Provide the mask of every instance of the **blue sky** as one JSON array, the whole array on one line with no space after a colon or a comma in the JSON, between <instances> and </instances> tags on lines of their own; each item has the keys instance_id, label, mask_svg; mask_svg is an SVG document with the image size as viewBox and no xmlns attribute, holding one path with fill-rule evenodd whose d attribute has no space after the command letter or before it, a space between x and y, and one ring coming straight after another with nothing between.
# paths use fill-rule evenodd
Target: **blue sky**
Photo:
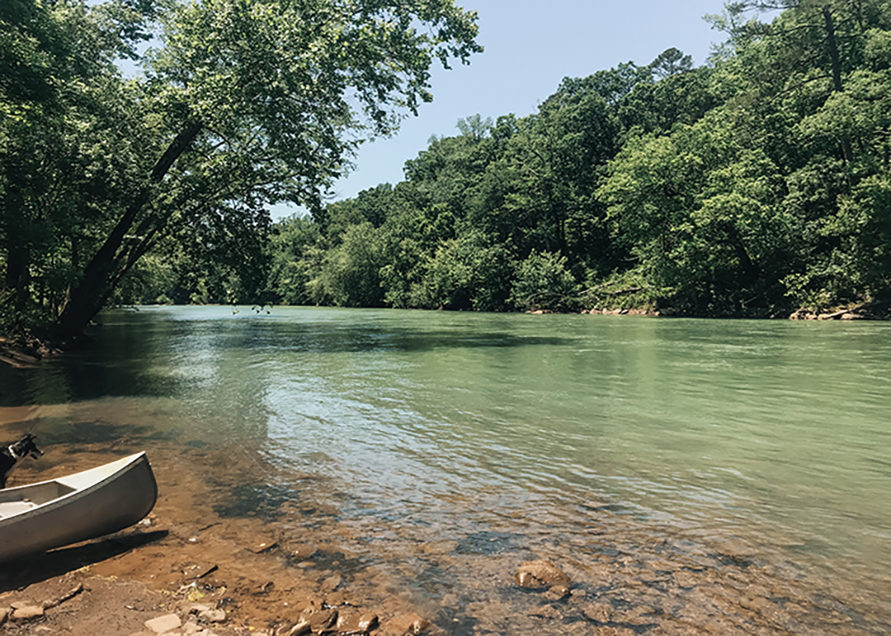
<instances>
[{"instance_id":1,"label":"blue sky","mask_svg":"<svg viewBox=\"0 0 891 636\"><path fill-rule=\"evenodd\" d=\"M454 65L451 71L435 68L432 78L433 103L421 105L419 116L406 119L396 136L364 144L356 158L354 171L335 184L333 201L352 197L362 190L387 182L395 184L403 178L403 163L425 148L430 137L457 134L456 124L458 119L475 114L494 118L511 112L521 117L530 114L553 92L564 77L582 77L627 61L645 65L667 48L674 46L693 56L696 65L704 64L713 43L723 42L723 34L713 30L702 17L723 11L723 0L550 0L465 0L461 6L478 11L480 32L478 40L487 50L473 57L469 66ZM279 209L274 216L289 212Z\"/></svg>"}]
</instances>

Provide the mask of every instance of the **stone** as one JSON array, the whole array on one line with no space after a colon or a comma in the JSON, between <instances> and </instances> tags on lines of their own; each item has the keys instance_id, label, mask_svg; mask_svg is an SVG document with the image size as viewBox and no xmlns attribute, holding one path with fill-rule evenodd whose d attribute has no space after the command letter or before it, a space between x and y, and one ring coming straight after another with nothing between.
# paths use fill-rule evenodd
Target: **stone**
<instances>
[{"instance_id":1,"label":"stone","mask_svg":"<svg viewBox=\"0 0 891 636\"><path fill-rule=\"evenodd\" d=\"M8 617L10 612L10 608L0 608L0 626L2 626L6 621Z\"/></svg>"},{"instance_id":2,"label":"stone","mask_svg":"<svg viewBox=\"0 0 891 636\"><path fill-rule=\"evenodd\" d=\"M336 590L340 585L342 581L342 578L340 574L335 574L323 580L321 584L321 590L324 592L332 592Z\"/></svg>"},{"instance_id":3,"label":"stone","mask_svg":"<svg viewBox=\"0 0 891 636\"><path fill-rule=\"evenodd\" d=\"M33 606L34 603L30 601L21 600L19 601L15 601L9 604L12 610L20 609L26 607Z\"/></svg>"},{"instance_id":4,"label":"stone","mask_svg":"<svg viewBox=\"0 0 891 636\"><path fill-rule=\"evenodd\" d=\"M553 601L558 601L564 598L569 595L570 592L567 586L561 585L554 585L547 590L544 595L546 599Z\"/></svg>"},{"instance_id":5,"label":"stone","mask_svg":"<svg viewBox=\"0 0 891 636\"><path fill-rule=\"evenodd\" d=\"M287 632L287 636L303 636L307 634L311 633L311 627L309 621L304 619L300 619L302 620L297 623Z\"/></svg>"},{"instance_id":6,"label":"stone","mask_svg":"<svg viewBox=\"0 0 891 636\"><path fill-rule=\"evenodd\" d=\"M592 603L584 608L583 613L588 619L596 622L605 624L611 622L613 611L610 605L603 603Z\"/></svg>"},{"instance_id":7,"label":"stone","mask_svg":"<svg viewBox=\"0 0 891 636\"><path fill-rule=\"evenodd\" d=\"M313 632L322 632L333 626L337 622L338 613L336 609L323 609L312 613L309 617L309 623L310 627Z\"/></svg>"},{"instance_id":8,"label":"stone","mask_svg":"<svg viewBox=\"0 0 891 636\"><path fill-rule=\"evenodd\" d=\"M337 621L335 628L338 633L342 636L365 634L374 629L378 626L378 618L376 614L370 613L365 613L361 614L354 610L348 613L341 613Z\"/></svg>"},{"instance_id":9,"label":"stone","mask_svg":"<svg viewBox=\"0 0 891 636\"><path fill-rule=\"evenodd\" d=\"M298 560L305 560L311 558L317 551L316 546L305 544L298 545L292 546L290 553L292 557Z\"/></svg>"},{"instance_id":10,"label":"stone","mask_svg":"<svg viewBox=\"0 0 891 636\"><path fill-rule=\"evenodd\" d=\"M188 614L199 614L203 612L209 611L214 608L208 605L200 603L192 603L188 608Z\"/></svg>"},{"instance_id":11,"label":"stone","mask_svg":"<svg viewBox=\"0 0 891 636\"><path fill-rule=\"evenodd\" d=\"M15 621L21 621L32 620L44 616L44 610L42 606L34 605L28 605L20 607L14 609L11 618Z\"/></svg>"},{"instance_id":12,"label":"stone","mask_svg":"<svg viewBox=\"0 0 891 636\"><path fill-rule=\"evenodd\" d=\"M203 621L215 623L224 622L226 619L226 612L221 609L210 609L199 613L198 618Z\"/></svg>"},{"instance_id":13,"label":"stone","mask_svg":"<svg viewBox=\"0 0 891 636\"><path fill-rule=\"evenodd\" d=\"M205 631L204 628L197 623L194 618L190 618L182 627L182 633L187 636L193 636L201 632Z\"/></svg>"},{"instance_id":14,"label":"stone","mask_svg":"<svg viewBox=\"0 0 891 636\"><path fill-rule=\"evenodd\" d=\"M550 604L548 604L536 608L528 613L529 615L541 618L552 619L558 619L562 617L560 611Z\"/></svg>"},{"instance_id":15,"label":"stone","mask_svg":"<svg viewBox=\"0 0 891 636\"><path fill-rule=\"evenodd\" d=\"M378 626L379 620L377 614L369 612L361 614L358 621L358 626L360 630L366 631L370 631L374 629Z\"/></svg>"},{"instance_id":16,"label":"stone","mask_svg":"<svg viewBox=\"0 0 891 636\"><path fill-rule=\"evenodd\" d=\"M182 622L178 615L174 614L168 614L144 621L144 624L149 630L157 634L161 634L181 627Z\"/></svg>"},{"instance_id":17,"label":"stone","mask_svg":"<svg viewBox=\"0 0 891 636\"><path fill-rule=\"evenodd\" d=\"M389 620L384 624L383 629L384 633L389 634L398 634L402 635L406 633L416 635L423 633L430 625L429 621L417 614L413 612L399 615Z\"/></svg>"},{"instance_id":18,"label":"stone","mask_svg":"<svg viewBox=\"0 0 891 636\"><path fill-rule=\"evenodd\" d=\"M325 598L325 603L330 606L335 606L344 605L346 602L346 594L342 591L338 591L327 594Z\"/></svg>"},{"instance_id":19,"label":"stone","mask_svg":"<svg viewBox=\"0 0 891 636\"><path fill-rule=\"evenodd\" d=\"M572 579L548 560L535 560L522 563L514 576L518 584L522 587L536 589L541 589L550 588L556 586L563 586L568 587L572 585Z\"/></svg>"},{"instance_id":20,"label":"stone","mask_svg":"<svg viewBox=\"0 0 891 636\"><path fill-rule=\"evenodd\" d=\"M271 539L262 542L251 547L251 551L257 554L265 553L279 546L277 542Z\"/></svg>"}]
</instances>

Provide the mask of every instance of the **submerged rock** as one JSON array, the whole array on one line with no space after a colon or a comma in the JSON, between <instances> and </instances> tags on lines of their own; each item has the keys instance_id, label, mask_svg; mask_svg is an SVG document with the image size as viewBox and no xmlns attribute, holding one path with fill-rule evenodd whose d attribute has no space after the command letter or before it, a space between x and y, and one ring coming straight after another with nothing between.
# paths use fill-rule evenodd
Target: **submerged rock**
<instances>
[{"instance_id":1,"label":"submerged rock","mask_svg":"<svg viewBox=\"0 0 891 636\"><path fill-rule=\"evenodd\" d=\"M397 634L401 635L408 634L413 634L415 635L423 633L431 625L428 621L417 614L413 612L399 615L387 621L383 626L383 634Z\"/></svg>"},{"instance_id":2,"label":"submerged rock","mask_svg":"<svg viewBox=\"0 0 891 636\"><path fill-rule=\"evenodd\" d=\"M547 590L544 595L548 600L557 601L561 600L570 594L569 588L564 585L554 585Z\"/></svg>"},{"instance_id":3,"label":"submerged rock","mask_svg":"<svg viewBox=\"0 0 891 636\"><path fill-rule=\"evenodd\" d=\"M545 560L535 560L522 563L515 574L515 579L520 586L525 588L538 589L552 588L555 586L563 586L567 588L571 586L572 582L571 578L549 561Z\"/></svg>"}]
</instances>

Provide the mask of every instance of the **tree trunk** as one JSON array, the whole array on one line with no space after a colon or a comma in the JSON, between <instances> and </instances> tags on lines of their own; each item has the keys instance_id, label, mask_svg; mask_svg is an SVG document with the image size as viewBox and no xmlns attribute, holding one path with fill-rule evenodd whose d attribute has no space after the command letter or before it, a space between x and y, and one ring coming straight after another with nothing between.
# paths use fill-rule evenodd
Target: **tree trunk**
<instances>
[{"instance_id":1,"label":"tree trunk","mask_svg":"<svg viewBox=\"0 0 891 636\"><path fill-rule=\"evenodd\" d=\"M3 229L6 245L6 268L4 274L4 287L13 291L13 307L16 312L21 312L26 306L30 291L30 255L29 242L25 234L27 223L24 218L23 198L18 190L13 185L7 193L7 207L0 218L4 225Z\"/></svg>"},{"instance_id":2,"label":"tree trunk","mask_svg":"<svg viewBox=\"0 0 891 636\"><path fill-rule=\"evenodd\" d=\"M70 297L57 322L55 332L57 337L64 339L80 335L89 322L102 308L112 291L111 283L113 274L118 264L119 250L139 213L148 202L152 194L153 187L161 181L175 162L191 145L201 130L201 124L193 122L187 125L170 144L153 168L146 183L138 192L105 241L87 265L79 283L72 291Z\"/></svg>"},{"instance_id":3,"label":"tree trunk","mask_svg":"<svg viewBox=\"0 0 891 636\"><path fill-rule=\"evenodd\" d=\"M831 10L827 7L823 7L822 10L827 37L827 46L832 68L833 88L834 92L842 92L844 88L842 80L841 60L837 42L835 22ZM842 155L849 166L853 158L853 153L849 139L846 137L841 140Z\"/></svg>"}]
</instances>

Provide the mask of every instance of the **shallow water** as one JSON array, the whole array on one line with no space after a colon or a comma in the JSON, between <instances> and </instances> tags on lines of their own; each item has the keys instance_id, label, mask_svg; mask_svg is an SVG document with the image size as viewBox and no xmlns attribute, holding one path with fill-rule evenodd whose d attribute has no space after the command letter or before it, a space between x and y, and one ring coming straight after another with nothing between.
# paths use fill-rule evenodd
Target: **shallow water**
<instances>
[{"instance_id":1,"label":"shallow water","mask_svg":"<svg viewBox=\"0 0 891 636\"><path fill-rule=\"evenodd\" d=\"M342 551L332 558L349 582L370 595L407 595L445 630L457 633L585 632L599 625L643 631L785 631L878 633L891 629L891 424L891 325L884 323L816 323L683 320L601 316L540 316L274 307L270 314L218 306L108 311L89 351L72 353L25 372L1 372L0 410L32 405L28 420L48 446L115 442L118 446L161 447L212 458L220 468L206 475L216 513L224 517L260 516L285 537L335 529ZM538 555L553 560L575 579L577 596L550 605L511 584L518 563ZM381 572L376 590L364 572Z\"/></svg>"}]
</instances>

